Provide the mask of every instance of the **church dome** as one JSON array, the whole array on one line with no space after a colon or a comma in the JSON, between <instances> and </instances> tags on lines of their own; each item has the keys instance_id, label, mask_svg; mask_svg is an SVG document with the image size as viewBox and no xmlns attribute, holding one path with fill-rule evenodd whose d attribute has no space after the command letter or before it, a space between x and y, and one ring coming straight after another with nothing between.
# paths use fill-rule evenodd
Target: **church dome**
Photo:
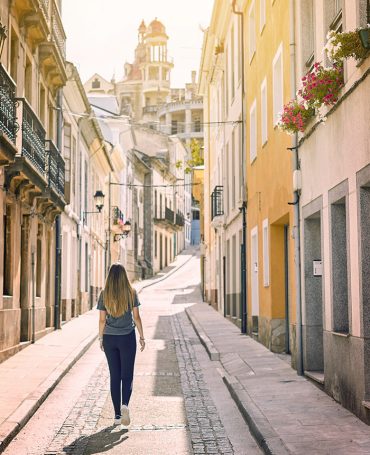
<instances>
[{"instance_id":1,"label":"church dome","mask_svg":"<svg viewBox=\"0 0 370 455\"><path fill-rule=\"evenodd\" d=\"M164 25L156 18L149 24L149 25L147 29L147 35L166 35L166 30Z\"/></svg>"}]
</instances>

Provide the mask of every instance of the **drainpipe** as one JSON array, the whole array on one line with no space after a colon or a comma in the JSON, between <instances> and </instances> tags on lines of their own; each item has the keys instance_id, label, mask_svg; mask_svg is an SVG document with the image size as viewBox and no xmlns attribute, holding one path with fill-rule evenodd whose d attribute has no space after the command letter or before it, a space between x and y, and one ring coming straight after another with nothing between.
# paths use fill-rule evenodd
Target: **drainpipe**
<instances>
[{"instance_id":1,"label":"drainpipe","mask_svg":"<svg viewBox=\"0 0 370 455\"><path fill-rule=\"evenodd\" d=\"M246 262L246 244L247 222L246 218L247 204L246 176L245 174L247 168L243 165L242 174L243 200L242 205L239 209L242 214L242 234L241 257L241 273L242 271L241 281L241 333L246 334L247 332L247 285ZM241 75L242 95L241 99L242 107L241 105L242 123L242 149L241 151L242 163L246 163L245 150L246 146L245 141L246 136L245 105L245 86L244 63L244 13L242 12L236 11L236 0L233 0L232 5L233 13L240 17L241 37Z\"/></svg>"},{"instance_id":2,"label":"drainpipe","mask_svg":"<svg viewBox=\"0 0 370 455\"><path fill-rule=\"evenodd\" d=\"M55 292L54 294L55 300L54 325L55 329L60 329L60 307L61 285L61 216L57 215L55 222L56 247L55 262ZM62 114L62 89L59 89L57 96L57 133L56 144L60 154L61 153L62 141L62 125L63 121Z\"/></svg>"},{"instance_id":3,"label":"drainpipe","mask_svg":"<svg viewBox=\"0 0 370 455\"><path fill-rule=\"evenodd\" d=\"M35 344L35 255L34 250L32 250L31 255L31 264L32 284L32 329L31 342Z\"/></svg>"},{"instance_id":4,"label":"drainpipe","mask_svg":"<svg viewBox=\"0 0 370 455\"><path fill-rule=\"evenodd\" d=\"M294 202L290 204L294 206L294 244L295 266L296 301L296 337L297 357L296 361L297 367L297 374L301 376L303 375L303 352L302 329L302 310L301 287L301 262L300 239L300 223L299 192L298 189L294 192ZM290 0L290 67L291 97L292 99L296 98L296 76L295 65L296 61L295 48L295 4L294 0ZM298 149L298 134L295 134L293 138L293 143L291 149L293 152L293 169L298 171L300 169Z\"/></svg>"}]
</instances>

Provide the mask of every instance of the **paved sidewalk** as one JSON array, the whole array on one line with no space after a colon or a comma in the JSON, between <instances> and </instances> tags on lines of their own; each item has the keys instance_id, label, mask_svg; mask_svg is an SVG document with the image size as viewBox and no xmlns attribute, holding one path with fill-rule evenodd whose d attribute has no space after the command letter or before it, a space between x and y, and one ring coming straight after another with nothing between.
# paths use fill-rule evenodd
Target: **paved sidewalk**
<instances>
[{"instance_id":1,"label":"paved sidewalk","mask_svg":"<svg viewBox=\"0 0 370 455\"><path fill-rule=\"evenodd\" d=\"M32 416L41 404L78 359L85 353L97 337L97 313L93 310L64 325L62 329L52 332L0 364L0 453Z\"/></svg>"},{"instance_id":2,"label":"paved sidewalk","mask_svg":"<svg viewBox=\"0 0 370 455\"><path fill-rule=\"evenodd\" d=\"M221 361L223 379L256 439L267 454L338 455L351 455L370 454L370 428L351 413L337 403L304 377L299 377L289 364L249 337L241 335L239 329L204 302L189 307L186 311L211 359Z\"/></svg>"}]
</instances>

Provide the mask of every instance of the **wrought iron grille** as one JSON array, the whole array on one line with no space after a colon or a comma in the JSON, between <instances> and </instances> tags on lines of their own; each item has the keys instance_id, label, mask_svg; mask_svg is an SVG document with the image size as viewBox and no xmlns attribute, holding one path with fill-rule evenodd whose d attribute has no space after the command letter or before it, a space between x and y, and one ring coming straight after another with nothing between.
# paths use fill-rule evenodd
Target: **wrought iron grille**
<instances>
[{"instance_id":1,"label":"wrought iron grille","mask_svg":"<svg viewBox=\"0 0 370 455\"><path fill-rule=\"evenodd\" d=\"M165 209L165 219L171 223L174 224L175 220L175 215L173 211L167 207Z\"/></svg>"},{"instance_id":2,"label":"wrought iron grille","mask_svg":"<svg viewBox=\"0 0 370 455\"><path fill-rule=\"evenodd\" d=\"M48 20L49 18L49 6L50 0L39 0L39 3L46 19Z\"/></svg>"},{"instance_id":3,"label":"wrought iron grille","mask_svg":"<svg viewBox=\"0 0 370 455\"><path fill-rule=\"evenodd\" d=\"M16 137L16 133L18 129L18 125L16 121L16 106L15 91L16 87L15 84L9 76L1 64L0 65L0 131L7 135L12 142L15 143Z\"/></svg>"},{"instance_id":4,"label":"wrought iron grille","mask_svg":"<svg viewBox=\"0 0 370 455\"><path fill-rule=\"evenodd\" d=\"M55 145L51 140L46 140L47 148L47 158L48 156L47 165L48 181L49 187L56 191L59 195L64 195L65 177L65 164L63 158Z\"/></svg>"},{"instance_id":5,"label":"wrought iron grille","mask_svg":"<svg viewBox=\"0 0 370 455\"><path fill-rule=\"evenodd\" d=\"M51 20L52 33L53 39L59 50L63 59L67 58L66 57L66 38L63 26L58 9L54 1L53 7L52 22Z\"/></svg>"},{"instance_id":6,"label":"wrought iron grille","mask_svg":"<svg viewBox=\"0 0 370 455\"><path fill-rule=\"evenodd\" d=\"M184 226L184 216L182 214L178 213L176 215L176 222L175 220L176 225L181 227Z\"/></svg>"},{"instance_id":7,"label":"wrought iron grille","mask_svg":"<svg viewBox=\"0 0 370 455\"><path fill-rule=\"evenodd\" d=\"M24 156L43 174L45 174L46 168L45 136L45 131L40 121L29 105L26 100L22 98L23 99L17 99L22 105L22 156Z\"/></svg>"},{"instance_id":8,"label":"wrought iron grille","mask_svg":"<svg viewBox=\"0 0 370 455\"><path fill-rule=\"evenodd\" d=\"M214 190L211 195L211 220L212 220L217 216L223 215L224 214L223 207L223 186L215 186Z\"/></svg>"}]
</instances>

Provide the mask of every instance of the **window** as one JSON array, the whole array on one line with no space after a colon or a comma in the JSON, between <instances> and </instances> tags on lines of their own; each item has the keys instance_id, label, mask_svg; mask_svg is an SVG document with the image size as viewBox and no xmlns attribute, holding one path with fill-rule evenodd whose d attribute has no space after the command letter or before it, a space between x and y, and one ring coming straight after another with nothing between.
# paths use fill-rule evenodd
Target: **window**
<instances>
[{"instance_id":1,"label":"window","mask_svg":"<svg viewBox=\"0 0 370 455\"><path fill-rule=\"evenodd\" d=\"M99 80L97 79L99 78L95 78L92 83L92 89L99 89L101 86L101 84Z\"/></svg>"},{"instance_id":2,"label":"window","mask_svg":"<svg viewBox=\"0 0 370 455\"><path fill-rule=\"evenodd\" d=\"M314 62L314 4L314 0L306 0L301 3L301 25L302 47L302 61L304 72L310 70Z\"/></svg>"},{"instance_id":3,"label":"window","mask_svg":"<svg viewBox=\"0 0 370 455\"><path fill-rule=\"evenodd\" d=\"M251 61L253 57L256 50L256 37L255 16L255 5L254 1L253 1L250 7L249 12L249 21L248 19L249 25L249 60Z\"/></svg>"},{"instance_id":4,"label":"window","mask_svg":"<svg viewBox=\"0 0 370 455\"><path fill-rule=\"evenodd\" d=\"M229 188L229 184L231 181L230 173L229 156L229 144L227 144L226 147L225 162L226 160L226 170L225 187L226 191L225 192L225 199L226 205L225 210L226 208L226 214L229 215L230 206L229 197L230 192Z\"/></svg>"},{"instance_id":5,"label":"window","mask_svg":"<svg viewBox=\"0 0 370 455\"><path fill-rule=\"evenodd\" d=\"M268 138L267 119L267 87L266 78L262 81L261 88L261 144L262 146L266 143Z\"/></svg>"},{"instance_id":6,"label":"window","mask_svg":"<svg viewBox=\"0 0 370 455\"><path fill-rule=\"evenodd\" d=\"M229 104L229 57L228 48L226 48L225 51L225 63L226 61L225 70L225 111L226 115L228 114Z\"/></svg>"},{"instance_id":7,"label":"window","mask_svg":"<svg viewBox=\"0 0 370 455\"><path fill-rule=\"evenodd\" d=\"M32 69L32 65L31 61L27 58L26 57L25 77L25 88L24 86L25 93L25 97L30 104L32 103L32 73L33 73Z\"/></svg>"},{"instance_id":8,"label":"window","mask_svg":"<svg viewBox=\"0 0 370 455\"><path fill-rule=\"evenodd\" d=\"M176 120L172 120L171 123L171 134L177 134L178 132L178 121Z\"/></svg>"},{"instance_id":9,"label":"window","mask_svg":"<svg viewBox=\"0 0 370 455\"><path fill-rule=\"evenodd\" d=\"M257 132L256 111L256 101L255 99L250 110L250 161L251 163L256 159L257 155Z\"/></svg>"},{"instance_id":10,"label":"window","mask_svg":"<svg viewBox=\"0 0 370 455\"><path fill-rule=\"evenodd\" d=\"M236 171L234 175L234 170L236 170L236 166L235 147L235 131L233 131L232 134L232 168L233 174L231 177L232 193L231 191L232 202L232 206L233 210L235 208L236 196Z\"/></svg>"},{"instance_id":11,"label":"window","mask_svg":"<svg viewBox=\"0 0 370 455\"><path fill-rule=\"evenodd\" d=\"M65 163L65 194L67 202L70 202L70 198L71 196L70 192L71 178L70 172L71 168L71 152L72 148L71 139L71 125L66 123L64 125L63 156Z\"/></svg>"},{"instance_id":12,"label":"window","mask_svg":"<svg viewBox=\"0 0 370 455\"><path fill-rule=\"evenodd\" d=\"M161 220L163 211L162 208L162 194L160 194L160 198L159 209L159 217Z\"/></svg>"},{"instance_id":13,"label":"window","mask_svg":"<svg viewBox=\"0 0 370 455\"><path fill-rule=\"evenodd\" d=\"M264 287L268 287L270 284L269 279L270 281L269 264L269 238L268 219L263 220L263 277Z\"/></svg>"},{"instance_id":14,"label":"window","mask_svg":"<svg viewBox=\"0 0 370 455\"><path fill-rule=\"evenodd\" d=\"M279 115L282 110L283 106L283 62L282 45L281 43L273 60L273 122L275 126L279 120Z\"/></svg>"},{"instance_id":15,"label":"window","mask_svg":"<svg viewBox=\"0 0 370 455\"><path fill-rule=\"evenodd\" d=\"M4 212L3 221L4 248L3 259L3 275L4 273L3 282L3 295L12 295L12 261L13 257L12 252L12 228L11 209L11 205L6 205Z\"/></svg>"},{"instance_id":16,"label":"window","mask_svg":"<svg viewBox=\"0 0 370 455\"><path fill-rule=\"evenodd\" d=\"M46 117L45 105L46 101L46 96L44 87L40 84L39 97L39 113L40 119L42 124L45 125Z\"/></svg>"},{"instance_id":17,"label":"window","mask_svg":"<svg viewBox=\"0 0 370 455\"><path fill-rule=\"evenodd\" d=\"M155 257L157 257L158 248L157 241L158 243L158 238L156 230L155 232Z\"/></svg>"},{"instance_id":18,"label":"window","mask_svg":"<svg viewBox=\"0 0 370 455\"><path fill-rule=\"evenodd\" d=\"M238 143L239 165L239 186L240 190L239 199L243 200L244 196L243 179L244 166L243 151L243 142L242 138L243 130L243 123L239 123L238 130L239 134L238 135ZM242 120L241 116L239 120Z\"/></svg>"},{"instance_id":19,"label":"window","mask_svg":"<svg viewBox=\"0 0 370 455\"><path fill-rule=\"evenodd\" d=\"M266 22L266 0L260 0L260 32L262 33L263 30Z\"/></svg>"},{"instance_id":20,"label":"window","mask_svg":"<svg viewBox=\"0 0 370 455\"><path fill-rule=\"evenodd\" d=\"M42 274L42 237L43 229L42 224L39 223L38 226L37 242L36 255L36 295L37 297L41 297Z\"/></svg>"},{"instance_id":21,"label":"window","mask_svg":"<svg viewBox=\"0 0 370 455\"><path fill-rule=\"evenodd\" d=\"M343 0L326 0L324 3L324 15L325 19L326 31L330 30L334 30L337 32L342 32L342 18Z\"/></svg>"},{"instance_id":22,"label":"window","mask_svg":"<svg viewBox=\"0 0 370 455\"><path fill-rule=\"evenodd\" d=\"M333 330L336 332L349 333L349 306L348 301L349 297L348 282L348 270L347 239L347 221L346 198L345 197L331 204L331 261L332 283Z\"/></svg>"},{"instance_id":23,"label":"window","mask_svg":"<svg viewBox=\"0 0 370 455\"><path fill-rule=\"evenodd\" d=\"M192 212L192 216L193 220L199 220L200 218L200 212L197 210L193 210Z\"/></svg>"},{"instance_id":24,"label":"window","mask_svg":"<svg viewBox=\"0 0 370 455\"><path fill-rule=\"evenodd\" d=\"M13 80L17 83L18 78L17 75L18 65L19 43L18 37L14 30L15 29L12 29L11 38L11 45L10 66L10 74Z\"/></svg>"},{"instance_id":25,"label":"window","mask_svg":"<svg viewBox=\"0 0 370 455\"><path fill-rule=\"evenodd\" d=\"M235 42L234 31L234 27L232 27L231 30L231 54L230 58L231 62L231 98L233 101L235 94L235 75L234 71L235 49L234 50Z\"/></svg>"},{"instance_id":26,"label":"window","mask_svg":"<svg viewBox=\"0 0 370 455\"><path fill-rule=\"evenodd\" d=\"M157 218L157 204L158 206L157 201L157 190L155 190L154 195L154 218Z\"/></svg>"},{"instance_id":27,"label":"window","mask_svg":"<svg viewBox=\"0 0 370 455\"><path fill-rule=\"evenodd\" d=\"M88 243L85 243L85 292L88 292L89 290L89 258Z\"/></svg>"},{"instance_id":28,"label":"window","mask_svg":"<svg viewBox=\"0 0 370 455\"><path fill-rule=\"evenodd\" d=\"M84 167L84 211L87 212L88 210L88 163L86 159L85 158ZM87 219L85 216L85 224L87 224Z\"/></svg>"}]
</instances>

